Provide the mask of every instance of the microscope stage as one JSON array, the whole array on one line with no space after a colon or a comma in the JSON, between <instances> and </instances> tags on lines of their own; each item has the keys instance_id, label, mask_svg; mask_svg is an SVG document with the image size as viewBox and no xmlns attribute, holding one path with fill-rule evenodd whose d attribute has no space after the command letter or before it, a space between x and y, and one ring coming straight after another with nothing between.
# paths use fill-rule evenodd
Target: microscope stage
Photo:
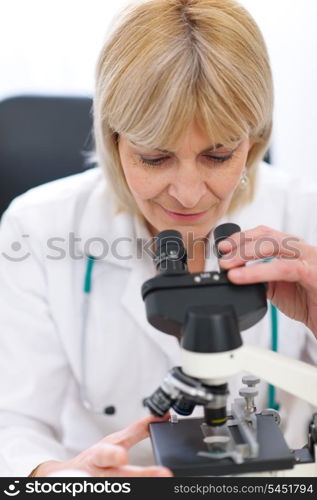
<instances>
[{"instance_id":1,"label":"microscope stage","mask_svg":"<svg viewBox=\"0 0 317 500\"><path fill-rule=\"evenodd\" d=\"M259 445L259 456L255 458L250 458L239 464L234 463L231 458L216 459L198 456L199 451L208 451L207 446L203 441L203 435L200 427L203 422L203 418L180 418L177 423L166 422L150 424L150 432L154 454L157 464L170 468L176 476L205 476L232 475L288 469L293 468L295 460L285 441L282 433L271 415L265 415L257 414L257 437ZM229 428L234 437L237 430L235 425Z\"/></svg>"}]
</instances>

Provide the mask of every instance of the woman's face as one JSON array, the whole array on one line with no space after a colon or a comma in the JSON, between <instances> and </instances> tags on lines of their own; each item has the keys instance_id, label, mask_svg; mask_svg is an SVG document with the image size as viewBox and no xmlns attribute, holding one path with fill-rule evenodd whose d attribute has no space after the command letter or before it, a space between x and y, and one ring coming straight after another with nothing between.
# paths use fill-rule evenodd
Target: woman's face
<instances>
[{"instance_id":1,"label":"woman's face","mask_svg":"<svg viewBox=\"0 0 317 500\"><path fill-rule=\"evenodd\" d=\"M194 239L206 237L217 221L226 213L233 194L239 183L242 172L245 166L250 145L249 139L239 140L231 150L218 144L210 144L208 137L195 121L188 128L177 143L172 151L150 150L133 143L123 136L119 137L119 152L126 181L135 200L148 225L149 230L153 236L162 230L173 229L180 231L185 239L191 234Z\"/></svg>"}]
</instances>

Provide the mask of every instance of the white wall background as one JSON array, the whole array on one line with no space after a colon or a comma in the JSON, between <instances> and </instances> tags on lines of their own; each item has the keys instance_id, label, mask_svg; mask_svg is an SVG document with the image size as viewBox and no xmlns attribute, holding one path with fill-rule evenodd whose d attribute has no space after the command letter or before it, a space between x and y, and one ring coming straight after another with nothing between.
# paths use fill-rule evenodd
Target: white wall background
<instances>
[{"instance_id":1,"label":"white wall background","mask_svg":"<svg viewBox=\"0 0 317 500\"><path fill-rule=\"evenodd\" d=\"M106 32L113 16L128 0L89 0L0 0L0 99L13 94L24 93L92 94L96 59ZM275 83L275 123L272 149L274 162L283 168L317 180L317 161L315 132L317 121L317 0L241 0L255 18L262 30L268 46L272 64Z\"/></svg>"}]
</instances>

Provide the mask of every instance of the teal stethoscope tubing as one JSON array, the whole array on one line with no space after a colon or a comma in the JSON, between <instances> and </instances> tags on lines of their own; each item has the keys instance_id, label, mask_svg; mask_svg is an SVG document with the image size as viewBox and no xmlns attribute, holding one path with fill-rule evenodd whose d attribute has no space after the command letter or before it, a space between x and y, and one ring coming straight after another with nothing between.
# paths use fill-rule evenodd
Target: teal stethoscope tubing
<instances>
[{"instance_id":1,"label":"teal stethoscope tubing","mask_svg":"<svg viewBox=\"0 0 317 500\"><path fill-rule=\"evenodd\" d=\"M278 312L276 307L271 303L270 304L271 327L271 349L274 353L278 351ZM271 409L279 410L279 405L276 400L276 388L270 384L268 387L268 408L273 408Z\"/></svg>"},{"instance_id":2,"label":"teal stethoscope tubing","mask_svg":"<svg viewBox=\"0 0 317 500\"><path fill-rule=\"evenodd\" d=\"M89 400L87 393L86 381L87 379L85 356L86 346L86 339L88 315L89 298L92 288L92 277L95 260L94 256L88 256L84 281L84 296L83 319L82 324L81 347L81 391L82 399L87 409L92 409L92 405ZM278 313L276 307L272 304L270 304L271 330L271 351L278 352ZM270 384L268 387L268 408L279 410L279 406L276 400L276 388Z\"/></svg>"},{"instance_id":3,"label":"teal stethoscope tubing","mask_svg":"<svg viewBox=\"0 0 317 500\"><path fill-rule=\"evenodd\" d=\"M95 259L93 256L88 256L87 261L85 274L84 281L84 290L83 288L84 296L82 317L81 334L81 345L80 356L81 360L80 373L80 396L85 408L96 413L102 413L102 411L96 409L90 399L88 394L87 383L87 367L86 358L87 336L88 319L89 305L90 294L92 289L92 275Z\"/></svg>"}]
</instances>

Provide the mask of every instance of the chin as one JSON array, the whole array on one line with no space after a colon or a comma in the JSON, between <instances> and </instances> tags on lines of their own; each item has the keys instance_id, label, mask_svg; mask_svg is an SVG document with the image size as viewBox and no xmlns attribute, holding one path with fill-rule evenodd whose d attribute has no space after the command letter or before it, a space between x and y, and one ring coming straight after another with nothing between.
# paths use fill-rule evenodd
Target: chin
<instances>
[{"instance_id":1,"label":"chin","mask_svg":"<svg viewBox=\"0 0 317 500\"><path fill-rule=\"evenodd\" d=\"M210 227L209 229L203 228L205 229L192 227L190 228L186 228L186 230L183 226L182 228L176 228L182 235L184 240L185 239L189 238L189 240L193 241L201 239L207 238L211 229Z\"/></svg>"},{"instance_id":2,"label":"chin","mask_svg":"<svg viewBox=\"0 0 317 500\"><path fill-rule=\"evenodd\" d=\"M158 229L155 230L155 236L159 232L166 230L175 230L181 233L184 240L186 240L189 238L190 241L198 240L199 239L206 238L211 230L213 226L208 227L204 226L204 227L192 225L186 225L186 226L175 223L165 224L161 223L157 225Z\"/></svg>"}]
</instances>

